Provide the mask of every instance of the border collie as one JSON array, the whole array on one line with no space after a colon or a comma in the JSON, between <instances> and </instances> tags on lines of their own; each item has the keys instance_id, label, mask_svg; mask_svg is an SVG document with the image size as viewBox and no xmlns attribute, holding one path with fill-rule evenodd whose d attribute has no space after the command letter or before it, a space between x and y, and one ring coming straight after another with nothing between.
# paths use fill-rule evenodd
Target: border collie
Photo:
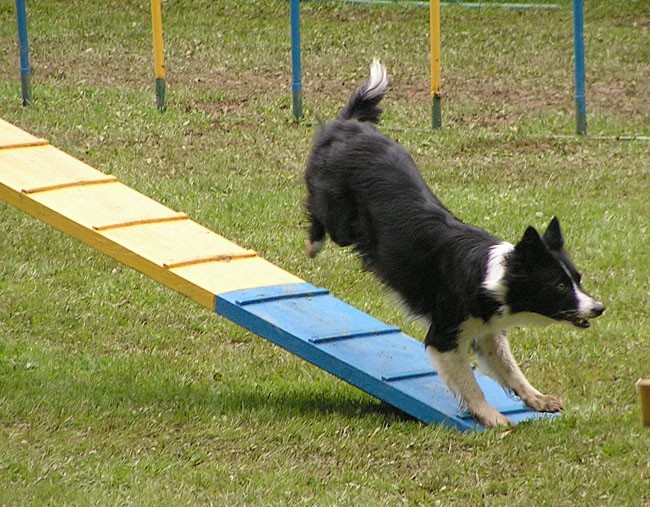
<instances>
[{"instance_id":1,"label":"border collie","mask_svg":"<svg viewBox=\"0 0 650 507\"><path fill-rule=\"evenodd\" d=\"M513 326L545 325L559 320L580 328L589 328L589 319L602 315L605 307L582 289L581 276L567 255L558 218L553 218L542 236L530 225L516 245L500 241L481 229L465 223L454 216L429 189L411 157L403 147L376 129L382 111L378 106L388 87L385 68L376 59L371 65L369 78L351 97L336 119L322 126L315 137L305 176L308 193L306 205L310 222L305 252L312 258L324 247L326 234L341 247L351 245L359 255L365 268L376 274L383 284L394 291L413 315L427 320L430 324L424 343L427 353L450 390L477 421L488 427L511 424L509 420L488 403L472 372L469 355L472 348L480 370L517 395L532 409L543 412L557 412L563 409L560 397L539 393L524 376L512 354L505 330Z\"/></svg>"}]
</instances>

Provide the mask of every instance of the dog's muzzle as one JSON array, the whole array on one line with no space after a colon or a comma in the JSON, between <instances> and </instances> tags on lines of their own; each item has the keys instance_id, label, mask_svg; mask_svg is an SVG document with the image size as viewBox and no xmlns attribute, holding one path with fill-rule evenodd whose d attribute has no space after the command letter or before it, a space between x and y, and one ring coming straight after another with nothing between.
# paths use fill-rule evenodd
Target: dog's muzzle
<instances>
[{"instance_id":1,"label":"dog's muzzle","mask_svg":"<svg viewBox=\"0 0 650 507\"><path fill-rule=\"evenodd\" d=\"M599 302L595 301L590 305L588 309L584 310L581 312L572 316L568 316L562 320L566 320L576 327L583 329L589 328L590 326L589 320L601 316L605 310L605 306Z\"/></svg>"}]
</instances>

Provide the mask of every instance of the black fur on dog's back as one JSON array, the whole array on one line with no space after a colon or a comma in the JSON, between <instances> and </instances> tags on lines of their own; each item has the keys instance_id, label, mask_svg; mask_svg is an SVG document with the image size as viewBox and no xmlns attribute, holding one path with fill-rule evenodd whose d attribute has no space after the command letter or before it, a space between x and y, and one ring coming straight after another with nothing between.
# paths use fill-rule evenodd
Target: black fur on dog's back
<instances>
[{"instance_id":1,"label":"black fur on dog's back","mask_svg":"<svg viewBox=\"0 0 650 507\"><path fill-rule=\"evenodd\" d=\"M361 257L365 267L376 274L384 284L397 292L412 313L429 319L436 330L428 334L441 343L430 343L442 351L455 347L458 326L470 315L487 318L500 304L486 291L468 298L468 291L476 291L485 276L486 267L484 262L477 263L472 251L481 256L499 242L485 231L468 225L455 218L430 190L420 174L412 158L402 146L383 135L372 125L357 118L379 118L377 104L383 93L375 95L372 105L363 98L364 84L352 97L338 118L325 125L316 135L305 175L308 191L307 208L311 218L310 242L324 241L326 231L333 241L341 246L352 245Z\"/></svg>"}]
</instances>

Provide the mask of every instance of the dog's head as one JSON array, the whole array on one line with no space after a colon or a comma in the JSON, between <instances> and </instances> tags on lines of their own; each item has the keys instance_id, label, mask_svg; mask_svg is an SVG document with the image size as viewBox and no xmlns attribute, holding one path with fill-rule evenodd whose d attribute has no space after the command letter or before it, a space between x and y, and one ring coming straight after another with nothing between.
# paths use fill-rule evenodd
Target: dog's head
<instances>
[{"instance_id":1,"label":"dog's head","mask_svg":"<svg viewBox=\"0 0 650 507\"><path fill-rule=\"evenodd\" d=\"M605 310L604 306L585 291L581 284L581 275L573 264L564 248L564 241L558 219L553 217L543 237L532 227L527 228L521 240L511 253L505 274L507 290L505 295L507 304L513 312L531 312L558 321L569 323L578 328L589 328L589 319L600 316Z\"/></svg>"}]
</instances>

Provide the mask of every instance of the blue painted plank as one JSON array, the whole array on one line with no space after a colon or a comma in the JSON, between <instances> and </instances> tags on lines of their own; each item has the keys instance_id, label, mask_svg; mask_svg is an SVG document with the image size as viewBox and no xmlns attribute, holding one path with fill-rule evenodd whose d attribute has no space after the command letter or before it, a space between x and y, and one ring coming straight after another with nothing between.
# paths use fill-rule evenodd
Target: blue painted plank
<instances>
[{"instance_id":1,"label":"blue painted plank","mask_svg":"<svg viewBox=\"0 0 650 507\"><path fill-rule=\"evenodd\" d=\"M242 290L218 295L215 309L217 313L282 347L372 395L377 397L426 424L438 423L464 430L481 428L457 403L431 365L421 342L355 308L332 296L329 292L306 283L300 283ZM489 402L516 422L543 416L527 408L520 400L508 396L498 384L487 377L477 374L477 379Z\"/></svg>"}]
</instances>

